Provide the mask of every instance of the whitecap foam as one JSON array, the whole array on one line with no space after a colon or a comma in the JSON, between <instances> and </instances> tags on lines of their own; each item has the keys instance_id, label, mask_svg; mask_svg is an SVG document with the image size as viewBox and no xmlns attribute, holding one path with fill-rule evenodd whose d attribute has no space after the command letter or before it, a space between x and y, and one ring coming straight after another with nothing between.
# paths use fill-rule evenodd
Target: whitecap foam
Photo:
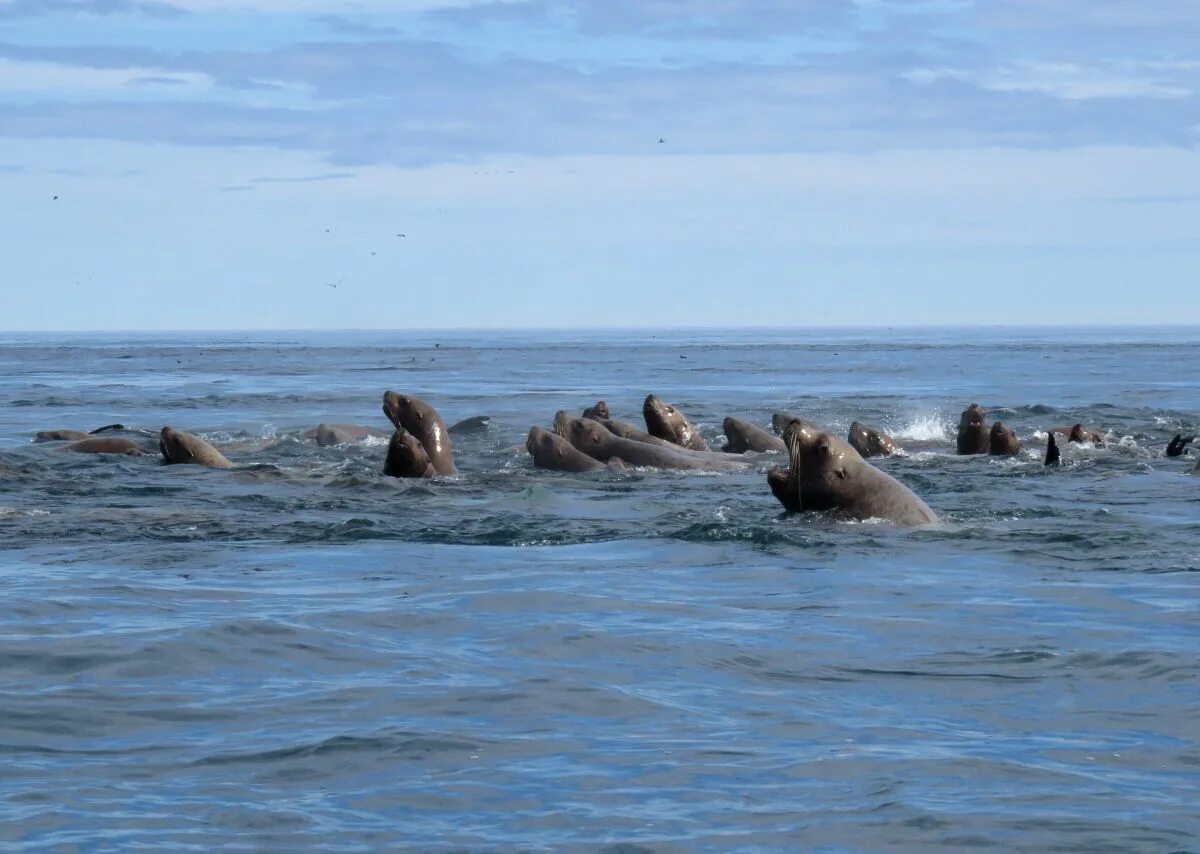
<instances>
[{"instance_id":1,"label":"whitecap foam","mask_svg":"<svg viewBox=\"0 0 1200 854\"><path fill-rule=\"evenodd\" d=\"M946 442L950 441L949 422L943 421L938 413L918 416L892 435L896 438L904 440L922 442Z\"/></svg>"}]
</instances>

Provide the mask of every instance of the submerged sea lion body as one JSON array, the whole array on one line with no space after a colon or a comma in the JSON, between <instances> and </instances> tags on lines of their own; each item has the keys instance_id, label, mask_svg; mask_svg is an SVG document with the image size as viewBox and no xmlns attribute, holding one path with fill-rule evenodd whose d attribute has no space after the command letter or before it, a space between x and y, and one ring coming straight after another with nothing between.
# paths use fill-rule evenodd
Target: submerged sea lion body
<instances>
[{"instance_id":1,"label":"submerged sea lion body","mask_svg":"<svg viewBox=\"0 0 1200 854\"><path fill-rule=\"evenodd\" d=\"M814 429L799 420L785 428L784 439L788 446L790 466L788 470L774 469L768 474L768 482L773 492L789 510L832 511L842 517L856 519L881 518L902 526L918 526L938 521L936 514L906 486L864 460L852 446L832 434Z\"/></svg>"},{"instance_id":2,"label":"submerged sea lion body","mask_svg":"<svg viewBox=\"0 0 1200 854\"><path fill-rule=\"evenodd\" d=\"M992 426L989 432L989 443L988 454L995 456L1010 456L1019 454L1022 449L1022 445L1013 431L1001 422L997 421Z\"/></svg>"},{"instance_id":3,"label":"submerged sea lion body","mask_svg":"<svg viewBox=\"0 0 1200 854\"><path fill-rule=\"evenodd\" d=\"M658 399L654 394L646 396L643 408L643 413L649 434L672 442L682 447L694 450L707 451L708 447L704 440L688 421L686 417L673 406Z\"/></svg>"},{"instance_id":4,"label":"submerged sea lion body","mask_svg":"<svg viewBox=\"0 0 1200 854\"><path fill-rule=\"evenodd\" d=\"M679 450L626 439L613 434L601 424L590 419L573 419L569 426L569 441L576 448L597 460L607 461L616 456L629 465L671 469L702 470L727 470L741 467L735 464L701 459Z\"/></svg>"},{"instance_id":5,"label":"submerged sea lion body","mask_svg":"<svg viewBox=\"0 0 1200 854\"><path fill-rule=\"evenodd\" d=\"M419 398L390 391L384 394L383 411L396 428L406 430L418 439L424 448L437 473L443 475L452 475L456 473L452 447L446 427L435 409Z\"/></svg>"},{"instance_id":6,"label":"submerged sea lion body","mask_svg":"<svg viewBox=\"0 0 1200 854\"><path fill-rule=\"evenodd\" d=\"M726 437L726 443L722 450L726 453L739 454L749 451L786 453L786 446L780 438L753 424L733 417L726 417L723 421L723 431Z\"/></svg>"},{"instance_id":7,"label":"submerged sea lion body","mask_svg":"<svg viewBox=\"0 0 1200 854\"><path fill-rule=\"evenodd\" d=\"M109 437L93 437L80 440L66 446L61 450L80 453L115 454L131 456L143 456L147 452L139 445L129 439Z\"/></svg>"},{"instance_id":8,"label":"submerged sea lion body","mask_svg":"<svg viewBox=\"0 0 1200 854\"><path fill-rule=\"evenodd\" d=\"M172 464L197 464L217 468L231 468L233 464L227 459L213 446L199 437L164 426L160 433L159 449L166 462Z\"/></svg>"},{"instance_id":9,"label":"submerged sea lion body","mask_svg":"<svg viewBox=\"0 0 1200 854\"><path fill-rule=\"evenodd\" d=\"M1185 437L1181 434L1176 434L1169 443L1165 452L1165 457L1176 457L1184 455L1187 451L1187 445L1195 441L1196 436Z\"/></svg>"},{"instance_id":10,"label":"submerged sea lion body","mask_svg":"<svg viewBox=\"0 0 1200 854\"><path fill-rule=\"evenodd\" d=\"M402 429L397 429L391 437L383 471L385 475L400 478L432 478L437 474L423 446L415 436Z\"/></svg>"},{"instance_id":11,"label":"submerged sea lion body","mask_svg":"<svg viewBox=\"0 0 1200 854\"><path fill-rule=\"evenodd\" d=\"M112 424L100 427L90 431L84 431L68 429L41 431L37 432L33 441L37 443L53 441L79 441L86 440L89 436L93 436L107 432L126 430L123 424Z\"/></svg>"},{"instance_id":12,"label":"submerged sea lion body","mask_svg":"<svg viewBox=\"0 0 1200 854\"><path fill-rule=\"evenodd\" d=\"M477 415L462 420L452 425L448 428L448 432L455 435L475 433L487 430L490 424L490 416L484 415Z\"/></svg>"},{"instance_id":13,"label":"submerged sea lion body","mask_svg":"<svg viewBox=\"0 0 1200 854\"><path fill-rule=\"evenodd\" d=\"M389 436L387 432L376 428L352 424L322 423L315 428L304 433L305 437L314 439L319 446L326 447L361 441L369 437L380 438L385 438Z\"/></svg>"},{"instance_id":14,"label":"submerged sea lion body","mask_svg":"<svg viewBox=\"0 0 1200 854\"><path fill-rule=\"evenodd\" d=\"M602 471L608 468L605 464L574 447L568 440L559 435L535 426L528 433L526 447L536 467L546 469L571 472L581 472Z\"/></svg>"},{"instance_id":15,"label":"submerged sea lion body","mask_svg":"<svg viewBox=\"0 0 1200 854\"><path fill-rule=\"evenodd\" d=\"M854 421L849 427L847 441L864 458L876 456L889 456L898 453L900 448L889 435L873 427Z\"/></svg>"},{"instance_id":16,"label":"submerged sea lion body","mask_svg":"<svg viewBox=\"0 0 1200 854\"><path fill-rule=\"evenodd\" d=\"M65 429L60 430L54 430L40 431L35 435L34 442L39 443L54 441L77 441L86 440L91 434L84 431Z\"/></svg>"},{"instance_id":17,"label":"submerged sea lion body","mask_svg":"<svg viewBox=\"0 0 1200 854\"><path fill-rule=\"evenodd\" d=\"M989 450L989 431L986 420L986 412L977 403L973 403L960 415L960 423L956 439L957 454L962 455L972 455L987 454Z\"/></svg>"}]
</instances>

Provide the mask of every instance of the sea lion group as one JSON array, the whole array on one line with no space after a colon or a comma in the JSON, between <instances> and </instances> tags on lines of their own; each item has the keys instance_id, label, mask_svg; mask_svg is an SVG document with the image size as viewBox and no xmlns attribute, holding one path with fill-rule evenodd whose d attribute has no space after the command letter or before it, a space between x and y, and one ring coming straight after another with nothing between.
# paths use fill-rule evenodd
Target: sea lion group
<instances>
[{"instance_id":1,"label":"sea lion group","mask_svg":"<svg viewBox=\"0 0 1200 854\"><path fill-rule=\"evenodd\" d=\"M787 454L788 465L771 467L766 476L768 487L786 511L825 511L841 519L883 519L902 526L919 526L939 521L933 510L906 486L867 460L904 453L894 439L880 430L854 420L844 441L810 421L782 412L772 416L773 433L731 415L721 424L727 441L721 451L712 451L681 410L651 394L646 397L642 408L646 430L612 418L608 405L600 400L576 417L562 410L555 414L552 431L535 425L528 432L524 446L537 468L576 473L620 470L628 466L687 471L734 471L751 469L774 455ZM389 390L383 394L382 408L393 432L367 426L325 423L302 434L323 446L380 438L388 438L383 474L400 478L432 478L457 474L450 435L487 430L488 416L473 416L447 428L435 407L417 397ZM35 442L65 441L64 450L79 453L144 455L148 449L146 437L155 437L163 461L229 469L234 465L216 447L198 436L164 426L157 435L112 424L92 431L56 430L38 432ZM1022 452L1022 444L1011 429L998 420L989 427L986 411L974 402L962 412L956 437L958 455L1014 456ZM1067 442L1103 444L1105 436L1080 424L1048 429L1045 466L1058 466L1062 457L1056 437L1063 436ZM1177 434L1166 448L1168 457L1182 456L1196 437Z\"/></svg>"}]
</instances>

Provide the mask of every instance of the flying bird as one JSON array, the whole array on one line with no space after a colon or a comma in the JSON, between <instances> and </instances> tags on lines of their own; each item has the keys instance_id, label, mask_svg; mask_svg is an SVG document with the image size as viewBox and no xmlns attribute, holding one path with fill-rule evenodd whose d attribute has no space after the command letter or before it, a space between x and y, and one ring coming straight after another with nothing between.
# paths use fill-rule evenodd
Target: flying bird
<instances>
[{"instance_id":1,"label":"flying bird","mask_svg":"<svg viewBox=\"0 0 1200 854\"><path fill-rule=\"evenodd\" d=\"M54 195L52 200L58 200L58 195Z\"/></svg>"},{"instance_id":2,"label":"flying bird","mask_svg":"<svg viewBox=\"0 0 1200 854\"><path fill-rule=\"evenodd\" d=\"M335 283L328 282L323 284L335 289L344 281L344 277Z\"/></svg>"}]
</instances>

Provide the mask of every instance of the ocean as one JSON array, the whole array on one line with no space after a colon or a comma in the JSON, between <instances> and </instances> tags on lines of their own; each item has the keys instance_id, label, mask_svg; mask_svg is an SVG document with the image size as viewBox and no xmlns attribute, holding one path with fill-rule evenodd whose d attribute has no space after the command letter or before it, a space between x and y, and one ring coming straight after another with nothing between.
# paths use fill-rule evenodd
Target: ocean
<instances>
[{"instance_id":1,"label":"ocean","mask_svg":"<svg viewBox=\"0 0 1200 854\"><path fill-rule=\"evenodd\" d=\"M1163 457L1172 435L1200 431L1200 328L1064 328L0 334L0 850L928 851L933 850L1200 851L1200 477L1189 476L1196 459ZM605 399L615 417L638 424L648 392L678 406L717 449L726 414L767 427L775 410L805 416L842 435L855 418L888 430L909 453L876 463L922 496L943 522L920 530L784 513L767 488L764 465L736 473L607 472L579 475L534 469L523 445L527 429ZM388 427L379 405L387 388L422 397L449 423L488 414L488 430L454 438L458 477L414 482L383 477L385 438L322 449L302 434L322 421ZM117 423L154 432L165 424L206 437L237 465L233 470L163 465L160 458L78 455L31 441L36 431ZM955 457L957 415L974 401L1015 429L1027 449L1017 458ZM1110 434L1103 446L1064 444L1061 468L1042 466L1046 429L1078 422Z\"/></svg>"}]
</instances>

